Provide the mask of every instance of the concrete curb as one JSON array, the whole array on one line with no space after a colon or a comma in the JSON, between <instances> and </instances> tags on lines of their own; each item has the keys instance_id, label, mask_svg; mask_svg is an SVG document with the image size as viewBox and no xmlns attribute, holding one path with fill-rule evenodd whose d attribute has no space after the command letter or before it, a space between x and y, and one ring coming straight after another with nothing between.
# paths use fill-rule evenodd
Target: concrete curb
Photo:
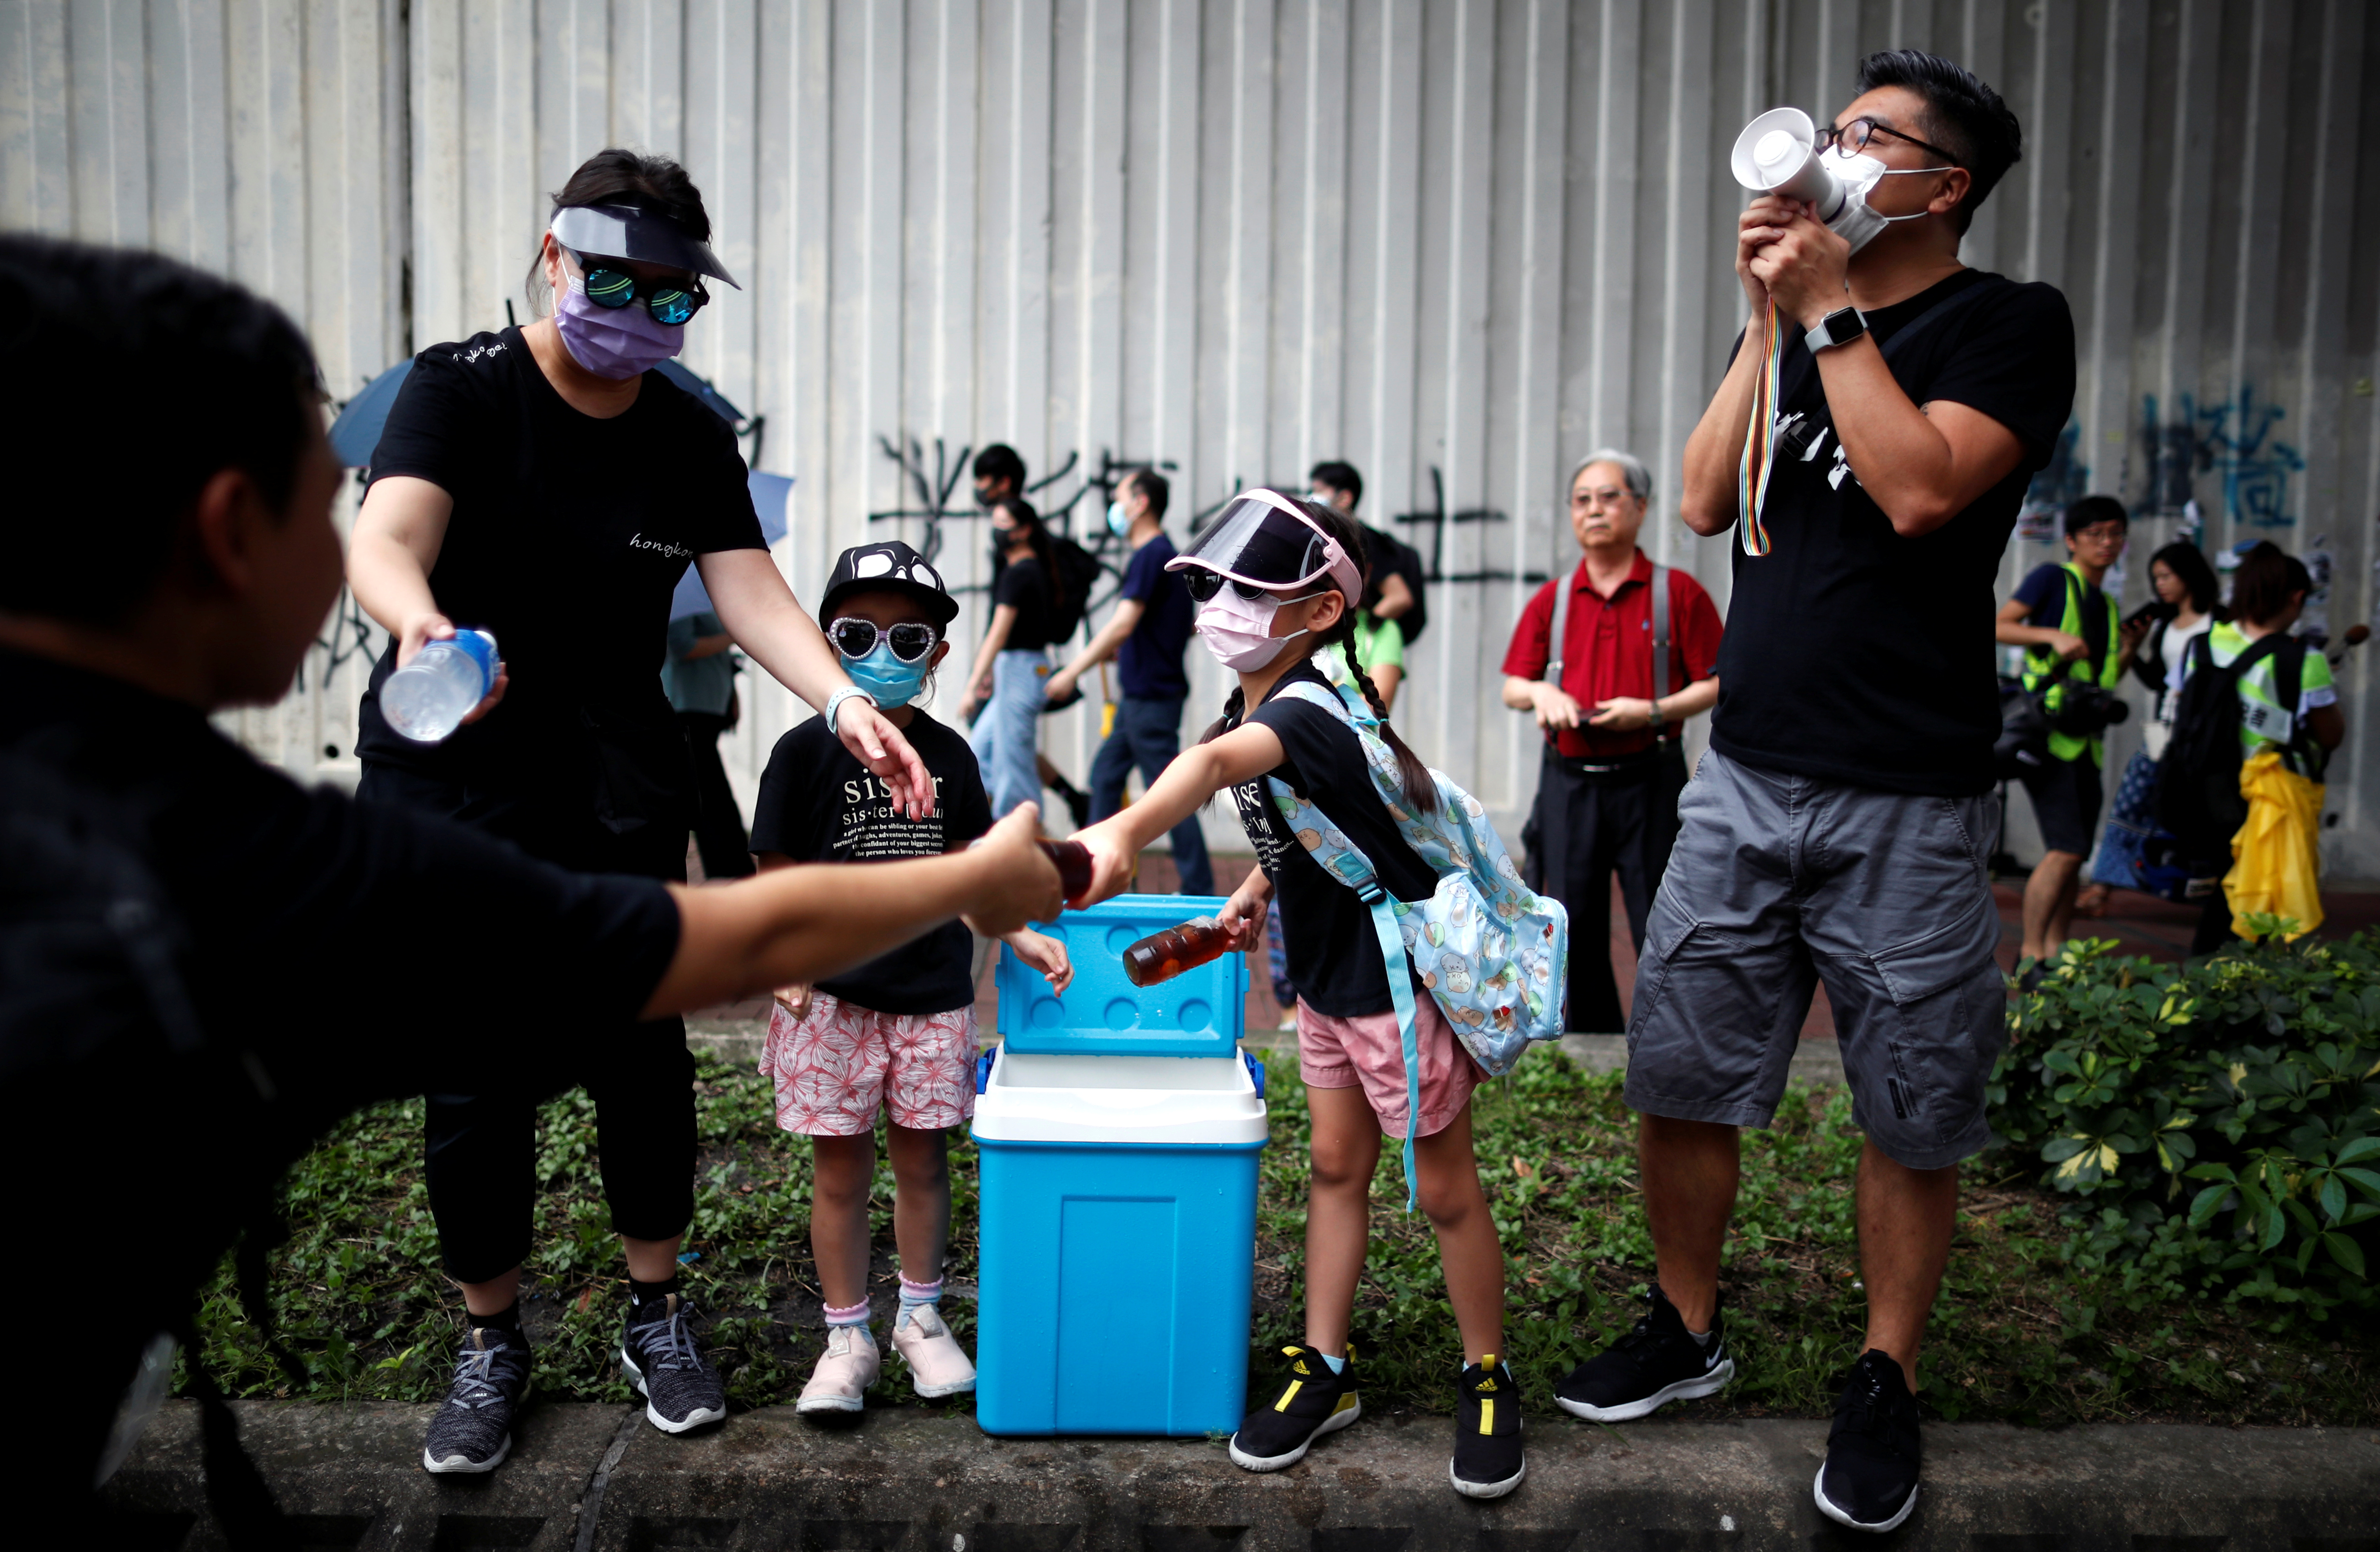
<instances>
[{"instance_id":1,"label":"concrete curb","mask_svg":"<svg viewBox=\"0 0 2380 1552\"><path fill-rule=\"evenodd\" d=\"M1823 1422L1649 1423L1606 1428L1542 1419L1530 1425L1530 1476L1495 1504L1461 1499L1448 1486L1449 1425L1442 1418L1375 1419L1322 1442L1301 1465L1266 1476L1239 1472L1209 1440L987 1438L968 1417L906 1409L871 1410L855 1425L824 1430L779 1407L740 1415L706 1436L673 1438L639 1423L629 1429L589 1526L578 1521L599 1467L636 1413L623 1406L566 1403L532 1409L505 1466L486 1477L431 1477L419 1467L424 1405L239 1402L244 1440L310 1546L371 1552L515 1547L539 1552L677 1552L677 1548L862 1548L876 1552L1417 1552L1453 1546L1475 1552L1680 1552L1867 1546L1970 1552L2380 1552L2380 1430L2107 1426L2034 1432L1994 1425L1929 1425L1925 1484L1912 1520L1889 1538L1851 1534L1819 1519L1810 1495L1828 1431ZM172 1403L104 1496L147 1546L200 1551L224 1545L204 1510L195 1406Z\"/></svg>"}]
</instances>

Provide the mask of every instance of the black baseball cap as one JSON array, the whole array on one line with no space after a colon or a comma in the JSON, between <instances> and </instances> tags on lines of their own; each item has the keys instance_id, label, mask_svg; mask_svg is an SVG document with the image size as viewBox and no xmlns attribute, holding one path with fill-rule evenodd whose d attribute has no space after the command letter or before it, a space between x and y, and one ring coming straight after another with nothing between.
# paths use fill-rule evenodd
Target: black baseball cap
<instances>
[{"instance_id":1,"label":"black baseball cap","mask_svg":"<svg viewBox=\"0 0 2380 1552\"><path fill-rule=\"evenodd\" d=\"M948 591L939 571L904 541L889 540L852 548L842 552L820 603L819 617L822 623L832 619L840 600L856 591L888 590L910 594L921 603L938 626L947 626L959 612L959 603Z\"/></svg>"}]
</instances>

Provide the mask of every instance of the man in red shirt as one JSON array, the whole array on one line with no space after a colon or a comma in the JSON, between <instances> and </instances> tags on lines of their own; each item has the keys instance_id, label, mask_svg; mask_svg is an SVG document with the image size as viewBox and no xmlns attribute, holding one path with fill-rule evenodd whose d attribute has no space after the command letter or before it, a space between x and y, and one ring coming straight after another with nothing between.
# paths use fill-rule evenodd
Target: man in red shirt
<instances>
[{"instance_id":1,"label":"man in red shirt","mask_svg":"<svg viewBox=\"0 0 2380 1552\"><path fill-rule=\"evenodd\" d=\"M1685 720L1710 709L1718 697L1715 668L1722 633L1720 616L1705 588L1686 571L1656 566L1636 544L1651 492L1650 474L1636 457L1606 449L1592 455L1574 470L1568 490L1570 523L1585 555L1577 568L1539 589L1521 614L1505 661L1504 704L1530 713L1548 737L1536 802L1525 839L1532 885L1563 902L1570 913L1572 941L1566 1028L1614 1034L1625 1027L1609 952L1609 879L1618 870L1633 940L1641 952L1647 915L1678 832L1677 804L1687 776L1681 742ZM1665 576L1669 594L1667 673L1657 685L1655 581ZM1558 586L1570 589L1559 673L1548 679Z\"/></svg>"}]
</instances>

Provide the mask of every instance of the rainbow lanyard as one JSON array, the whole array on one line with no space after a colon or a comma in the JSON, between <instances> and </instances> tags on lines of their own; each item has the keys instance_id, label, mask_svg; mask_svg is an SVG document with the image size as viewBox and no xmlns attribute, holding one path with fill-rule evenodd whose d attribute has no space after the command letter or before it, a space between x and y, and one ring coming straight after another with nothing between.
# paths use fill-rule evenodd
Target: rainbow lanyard
<instances>
[{"instance_id":1,"label":"rainbow lanyard","mask_svg":"<svg viewBox=\"0 0 2380 1552\"><path fill-rule=\"evenodd\" d=\"M1774 298L1768 304L1764 333L1763 369L1756 385L1740 470L1741 538L1743 551L1748 556L1766 556L1771 549L1770 536L1760 519L1774 462L1782 332Z\"/></svg>"}]
</instances>

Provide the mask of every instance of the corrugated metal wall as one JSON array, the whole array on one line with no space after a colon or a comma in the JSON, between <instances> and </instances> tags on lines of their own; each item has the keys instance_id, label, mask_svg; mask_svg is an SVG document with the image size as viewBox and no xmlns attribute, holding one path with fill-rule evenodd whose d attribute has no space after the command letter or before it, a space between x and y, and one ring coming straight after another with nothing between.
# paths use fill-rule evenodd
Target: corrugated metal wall
<instances>
[{"instance_id":1,"label":"corrugated metal wall","mask_svg":"<svg viewBox=\"0 0 2380 1552\"><path fill-rule=\"evenodd\" d=\"M0 12L0 223L160 247L247 279L302 318L342 395L414 346L498 324L519 290L552 190L589 152L613 141L680 156L703 186L741 292L727 292L692 331L687 362L765 420L759 462L796 478L784 565L810 597L839 547L890 531L941 547L960 577L987 569L960 450L1010 441L1087 537L1115 460L1172 463L1178 519L1246 482L1296 482L1316 458L1347 456L1366 473L1367 516L1394 519L1442 572L1402 723L1417 745L1510 816L1532 785L1532 739L1495 700L1496 664L1521 600L1558 551L1559 480L1580 452L1605 442L1640 450L1665 486L1647 545L1726 593L1726 545L1693 540L1668 514L1679 455L1740 319L1729 249L1740 196L1721 163L1742 121L1780 101L1831 114L1864 50L1912 44L1959 57L2001 89L2024 121L2029 152L1976 221L1969 261L2067 290L2085 352L2075 422L2043 498L2107 489L2143 505L2126 599L2144 597L2144 556L2195 499L2214 543L2263 536L2329 556L2334 627L2371 613L2380 491L2380 404L2372 394L2380 262L2380 34L2359 0L19 0ZM290 706L241 719L250 740L301 769L344 743L353 696L352 627L342 627ZM2380 876L2380 832L2364 821L2372 701L2350 668L2350 741L2334 783L2333 865ZM731 758L747 782L795 708L772 684L755 689ZM1095 711L1050 719L1050 751L1080 776ZM2020 541L2009 579L2051 551Z\"/></svg>"}]
</instances>

